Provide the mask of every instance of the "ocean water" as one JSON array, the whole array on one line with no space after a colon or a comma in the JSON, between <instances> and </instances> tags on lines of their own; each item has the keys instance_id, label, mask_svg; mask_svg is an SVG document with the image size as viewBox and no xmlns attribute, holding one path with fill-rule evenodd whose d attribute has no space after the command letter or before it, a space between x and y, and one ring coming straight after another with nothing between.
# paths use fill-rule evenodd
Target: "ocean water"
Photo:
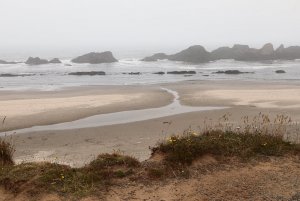
<instances>
[{"instance_id":1,"label":"ocean water","mask_svg":"<svg viewBox=\"0 0 300 201\"><path fill-rule=\"evenodd\" d=\"M139 59L134 58L120 59L118 63L104 64L74 64L68 59L63 59L61 64L50 64L34 66L30 66L22 63L18 64L0 64L0 74L24 75L15 77L0 77L0 90L24 90L28 89L45 90L54 90L65 87L96 85L126 85L166 83L188 80L267 80L278 81L283 80L296 81L300 81L300 60L290 61L256 62L243 62L231 60L223 60L202 64L190 64L181 62L167 61L167 60L155 62L144 62ZM81 76L67 75L72 72L79 72L81 71L87 72L92 71L103 71L107 74L103 76ZM170 75L172 74L158 75L153 73L161 71L165 72L172 71L184 71L189 70L198 72L194 75ZM214 74L214 72L224 70L237 70L245 72L254 72L250 74L229 75L227 74ZM276 74L275 70L285 70L286 74ZM125 73L140 72L140 75L130 75ZM64 64L70 64L73 66L67 66Z\"/></svg>"}]
</instances>

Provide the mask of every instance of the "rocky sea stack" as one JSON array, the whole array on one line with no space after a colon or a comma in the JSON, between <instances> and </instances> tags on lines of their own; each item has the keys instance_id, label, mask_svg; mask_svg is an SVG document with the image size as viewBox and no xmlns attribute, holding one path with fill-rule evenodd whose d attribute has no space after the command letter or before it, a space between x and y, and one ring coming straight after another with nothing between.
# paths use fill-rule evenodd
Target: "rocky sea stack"
<instances>
[{"instance_id":1,"label":"rocky sea stack","mask_svg":"<svg viewBox=\"0 0 300 201\"><path fill-rule=\"evenodd\" d=\"M72 62L75 63L88 63L92 64L109 63L118 62L118 60L114 58L112 52L108 51L100 53L93 52L83 55L73 59Z\"/></svg>"}]
</instances>

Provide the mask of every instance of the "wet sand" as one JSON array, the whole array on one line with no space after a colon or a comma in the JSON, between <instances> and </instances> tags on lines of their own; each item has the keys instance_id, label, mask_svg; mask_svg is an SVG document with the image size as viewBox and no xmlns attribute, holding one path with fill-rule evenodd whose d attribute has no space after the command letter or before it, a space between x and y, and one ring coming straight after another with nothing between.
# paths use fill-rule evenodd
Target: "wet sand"
<instances>
[{"instance_id":1,"label":"wet sand","mask_svg":"<svg viewBox=\"0 0 300 201\"><path fill-rule=\"evenodd\" d=\"M23 92L19 94L11 94L7 92L1 95L1 100L19 100L39 98L59 98L83 96L88 97L106 95L106 97L123 97L116 102L106 105L97 104L84 108L77 106L70 108L59 108L41 113L15 117L6 128L20 128L32 125L41 125L74 120L83 117L101 113L108 113L136 109L153 108L167 105L172 101L172 96L161 89L161 87L169 88L179 93L181 104L192 106L210 106L231 107L226 109L186 113L142 121L89 128L83 128L67 130L43 131L12 135L12 139L16 148L15 158L17 162L26 161L40 161L45 160L69 164L73 166L81 166L90 161L100 153L111 152L115 150L120 150L141 160L147 159L150 154L149 146L154 146L158 141L172 134L181 134L184 130L191 128L196 130L203 126L204 121L208 124L214 124L223 114L228 114L233 122L240 122L243 116L253 116L261 112L274 116L278 114L290 115L294 121L300 121L299 95L300 87L299 83L265 83L241 81L216 81L212 82L191 81L179 83L145 86L103 87L93 87L82 89L66 89L54 92ZM34 116L44 116L40 120ZM126 97L135 97L134 101ZM15 121L22 118L22 122Z\"/></svg>"}]
</instances>

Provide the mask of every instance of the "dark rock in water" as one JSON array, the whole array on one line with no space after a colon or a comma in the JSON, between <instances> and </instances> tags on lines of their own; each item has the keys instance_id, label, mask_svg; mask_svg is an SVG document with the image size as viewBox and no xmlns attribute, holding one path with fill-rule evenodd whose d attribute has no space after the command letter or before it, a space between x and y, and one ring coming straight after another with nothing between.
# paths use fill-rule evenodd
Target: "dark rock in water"
<instances>
[{"instance_id":1,"label":"dark rock in water","mask_svg":"<svg viewBox=\"0 0 300 201\"><path fill-rule=\"evenodd\" d=\"M148 61L146 62L155 61L161 60L168 59L168 55L167 55L164 53L159 53L155 54L149 57L145 57L145 58L141 60L143 61Z\"/></svg>"},{"instance_id":2,"label":"dark rock in water","mask_svg":"<svg viewBox=\"0 0 300 201\"><path fill-rule=\"evenodd\" d=\"M166 73L164 72L160 71L162 72L155 72L152 74L164 75Z\"/></svg>"},{"instance_id":3,"label":"dark rock in water","mask_svg":"<svg viewBox=\"0 0 300 201\"><path fill-rule=\"evenodd\" d=\"M111 63L119 61L117 60L116 60L110 51L106 51L106 52L99 53L93 52L83 55L73 59L72 62L75 63L87 63L94 64L107 63Z\"/></svg>"},{"instance_id":4,"label":"dark rock in water","mask_svg":"<svg viewBox=\"0 0 300 201\"><path fill-rule=\"evenodd\" d=\"M27 61L25 63L29 65L39 65L46 64L50 63L47 61L49 60L41 59L38 57L32 58L34 57L29 57Z\"/></svg>"},{"instance_id":5,"label":"dark rock in water","mask_svg":"<svg viewBox=\"0 0 300 201\"><path fill-rule=\"evenodd\" d=\"M227 70L225 71L218 71L213 73L218 74L241 74L254 73L252 72L242 72L238 70Z\"/></svg>"},{"instance_id":6,"label":"dark rock in water","mask_svg":"<svg viewBox=\"0 0 300 201\"><path fill-rule=\"evenodd\" d=\"M192 46L187 49L180 52L176 54L168 56L168 59L174 61L179 61L193 63L204 63L208 62L212 60L211 55L210 53L205 50L205 48L199 45L195 45L197 46Z\"/></svg>"},{"instance_id":7,"label":"dark rock in water","mask_svg":"<svg viewBox=\"0 0 300 201\"><path fill-rule=\"evenodd\" d=\"M20 62L9 62L2 60L0 60L0 64L16 64Z\"/></svg>"},{"instance_id":8,"label":"dark rock in water","mask_svg":"<svg viewBox=\"0 0 300 201\"><path fill-rule=\"evenodd\" d=\"M90 76L101 75L106 75L106 73L102 71L92 71L88 72L74 72L67 74L69 75L84 76L88 76L86 75Z\"/></svg>"},{"instance_id":9,"label":"dark rock in water","mask_svg":"<svg viewBox=\"0 0 300 201\"><path fill-rule=\"evenodd\" d=\"M139 72L131 72L129 73L125 73L123 74L134 75L141 75L141 73Z\"/></svg>"},{"instance_id":10,"label":"dark rock in water","mask_svg":"<svg viewBox=\"0 0 300 201\"><path fill-rule=\"evenodd\" d=\"M207 77L210 75L204 74L206 75L201 75Z\"/></svg>"},{"instance_id":11,"label":"dark rock in water","mask_svg":"<svg viewBox=\"0 0 300 201\"><path fill-rule=\"evenodd\" d=\"M276 70L275 73L282 74L283 73L287 73L283 70Z\"/></svg>"},{"instance_id":12,"label":"dark rock in water","mask_svg":"<svg viewBox=\"0 0 300 201\"><path fill-rule=\"evenodd\" d=\"M283 45L282 45L275 51L276 57L277 59L286 60L291 60L300 59L300 46L293 46L286 48L285 49Z\"/></svg>"},{"instance_id":13,"label":"dark rock in water","mask_svg":"<svg viewBox=\"0 0 300 201\"><path fill-rule=\"evenodd\" d=\"M70 64L64 64L64 66L73 66Z\"/></svg>"},{"instance_id":14,"label":"dark rock in water","mask_svg":"<svg viewBox=\"0 0 300 201\"><path fill-rule=\"evenodd\" d=\"M23 77L28 76L32 76L35 74L12 74L6 73L8 74L0 74L0 77Z\"/></svg>"},{"instance_id":15,"label":"dark rock in water","mask_svg":"<svg viewBox=\"0 0 300 201\"><path fill-rule=\"evenodd\" d=\"M170 71L166 73L169 74L184 74L182 75L187 74L196 74L196 72L194 71Z\"/></svg>"},{"instance_id":16,"label":"dark rock in water","mask_svg":"<svg viewBox=\"0 0 300 201\"><path fill-rule=\"evenodd\" d=\"M50 59L49 63L57 64L62 63L58 58L55 58L51 60Z\"/></svg>"}]
</instances>

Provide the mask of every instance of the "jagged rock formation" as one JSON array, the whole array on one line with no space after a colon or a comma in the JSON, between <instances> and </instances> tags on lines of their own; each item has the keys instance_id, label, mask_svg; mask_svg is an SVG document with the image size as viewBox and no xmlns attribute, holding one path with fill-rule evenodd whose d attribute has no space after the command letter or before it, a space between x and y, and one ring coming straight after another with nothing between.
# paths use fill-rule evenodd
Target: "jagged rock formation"
<instances>
[{"instance_id":1,"label":"jagged rock formation","mask_svg":"<svg viewBox=\"0 0 300 201\"><path fill-rule=\"evenodd\" d=\"M110 51L106 51L106 52L99 53L93 52L83 55L73 59L72 62L75 63L86 63L95 64L106 63L110 63L117 62L118 60L114 58L114 57Z\"/></svg>"},{"instance_id":2,"label":"jagged rock formation","mask_svg":"<svg viewBox=\"0 0 300 201\"><path fill-rule=\"evenodd\" d=\"M198 45L196 46L192 46L187 49L180 52L176 54L171 55L167 55L163 53L155 54L149 57L145 57L142 61L156 61L162 59L166 59L176 61L180 61L194 63L204 63L217 60L224 59L232 59L240 61L256 61L289 60L300 59L300 46L292 46L285 49L282 44L276 51L271 43L267 43L260 49L251 48L247 45L243 45L237 44L232 47L233 48L227 47L221 47L217 49L212 51L211 53L206 51L204 47Z\"/></svg>"}]
</instances>

